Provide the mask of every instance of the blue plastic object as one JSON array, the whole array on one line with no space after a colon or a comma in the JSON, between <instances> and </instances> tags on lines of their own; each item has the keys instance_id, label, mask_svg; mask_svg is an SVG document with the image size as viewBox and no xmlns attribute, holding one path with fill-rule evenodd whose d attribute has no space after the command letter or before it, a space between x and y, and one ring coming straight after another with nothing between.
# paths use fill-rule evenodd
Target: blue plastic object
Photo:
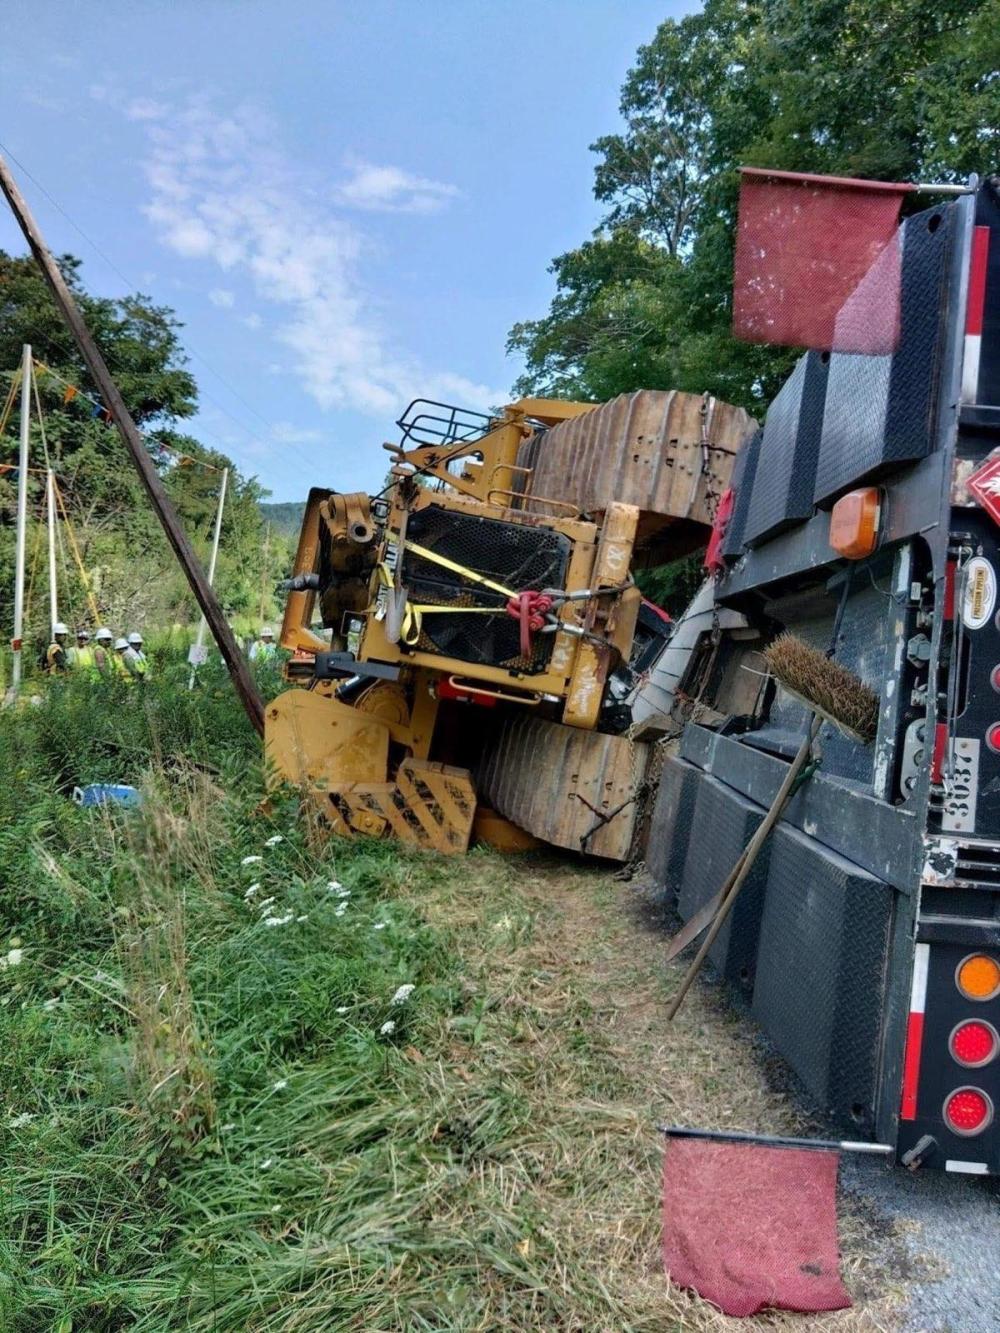
<instances>
[{"instance_id":1,"label":"blue plastic object","mask_svg":"<svg viewBox=\"0 0 1000 1333\"><path fill-rule=\"evenodd\" d=\"M140 805L142 798L140 791L132 786L121 784L91 784L84 787L75 787L73 793L73 799L76 804L87 807L110 803L131 807Z\"/></svg>"}]
</instances>

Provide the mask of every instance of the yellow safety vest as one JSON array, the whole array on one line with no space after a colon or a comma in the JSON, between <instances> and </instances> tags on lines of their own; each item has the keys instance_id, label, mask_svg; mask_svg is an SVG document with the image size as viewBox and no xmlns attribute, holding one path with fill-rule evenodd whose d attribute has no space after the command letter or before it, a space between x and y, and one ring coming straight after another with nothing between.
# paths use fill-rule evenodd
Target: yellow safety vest
<instances>
[{"instance_id":1,"label":"yellow safety vest","mask_svg":"<svg viewBox=\"0 0 1000 1333\"><path fill-rule=\"evenodd\" d=\"M84 646L77 646L69 653L69 664L74 671L86 671L93 674L96 666L94 648L88 644Z\"/></svg>"}]
</instances>

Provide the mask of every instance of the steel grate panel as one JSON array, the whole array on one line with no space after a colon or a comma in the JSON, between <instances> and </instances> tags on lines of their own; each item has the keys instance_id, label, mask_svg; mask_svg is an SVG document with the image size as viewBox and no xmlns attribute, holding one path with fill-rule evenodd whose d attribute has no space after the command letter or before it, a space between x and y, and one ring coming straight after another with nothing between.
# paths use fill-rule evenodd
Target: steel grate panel
<instances>
[{"instance_id":1,"label":"steel grate panel","mask_svg":"<svg viewBox=\"0 0 1000 1333\"><path fill-rule=\"evenodd\" d=\"M823 1110L854 1134L874 1132L884 996L893 900L892 888L794 829L781 826L774 833L761 924L752 1010L756 1018Z\"/></svg>"},{"instance_id":2,"label":"steel grate panel","mask_svg":"<svg viewBox=\"0 0 1000 1333\"><path fill-rule=\"evenodd\" d=\"M506 596L466 579L404 547L402 577L412 603L477 608L496 608L497 615L425 614L418 648L476 664L499 666L528 673L544 670L552 651L552 635L535 635L530 661L521 655L519 621L506 613ZM406 538L512 590L563 588L571 549L570 538L553 530L472 515L433 505L409 514Z\"/></svg>"}]
</instances>

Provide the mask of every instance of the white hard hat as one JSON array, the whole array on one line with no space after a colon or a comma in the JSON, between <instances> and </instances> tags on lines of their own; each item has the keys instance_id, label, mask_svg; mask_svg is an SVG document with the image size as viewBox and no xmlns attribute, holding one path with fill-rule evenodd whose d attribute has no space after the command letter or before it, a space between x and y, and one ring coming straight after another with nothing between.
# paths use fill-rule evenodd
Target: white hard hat
<instances>
[{"instance_id":1,"label":"white hard hat","mask_svg":"<svg viewBox=\"0 0 1000 1333\"><path fill-rule=\"evenodd\" d=\"M90 637L89 631L81 627L76 632L76 637L79 638L89 639Z\"/></svg>"},{"instance_id":2,"label":"white hard hat","mask_svg":"<svg viewBox=\"0 0 1000 1333\"><path fill-rule=\"evenodd\" d=\"M61 634L65 635L69 633L67 626L61 622L56 622L53 626L53 634L57 635Z\"/></svg>"},{"instance_id":3,"label":"white hard hat","mask_svg":"<svg viewBox=\"0 0 1000 1333\"><path fill-rule=\"evenodd\" d=\"M128 635L128 643L131 645L140 645L144 642L142 636L137 632L133 632Z\"/></svg>"},{"instance_id":4,"label":"white hard hat","mask_svg":"<svg viewBox=\"0 0 1000 1333\"><path fill-rule=\"evenodd\" d=\"M111 640L113 637L110 630L106 627L100 627L97 631L95 636L97 640Z\"/></svg>"},{"instance_id":5,"label":"white hard hat","mask_svg":"<svg viewBox=\"0 0 1000 1333\"><path fill-rule=\"evenodd\" d=\"M274 633L273 629L269 626L263 626L260 632L262 637L274 637Z\"/></svg>"},{"instance_id":6,"label":"white hard hat","mask_svg":"<svg viewBox=\"0 0 1000 1333\"><path fill-rule=\"evenodd\" d=\"M123 650L128 648L129 646L127 639L119 637L115 642L114 645L115 650Z\"/></svg>"}]
</instances>

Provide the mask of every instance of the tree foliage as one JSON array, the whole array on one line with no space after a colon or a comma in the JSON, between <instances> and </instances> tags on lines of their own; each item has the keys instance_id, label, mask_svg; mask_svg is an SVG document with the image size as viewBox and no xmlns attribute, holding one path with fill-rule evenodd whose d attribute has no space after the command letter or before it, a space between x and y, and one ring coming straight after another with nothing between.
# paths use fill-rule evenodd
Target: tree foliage
<instances>
[{"instance_id":1,"label":"tree foliage","mask_svg":"<svg viewBox=\"0 0 1000 1333\"><path fill-rule=\"evenodd\" d=\"M708 391L759 414L791 367L793 352L739 343L730 336L732 249L740 164L898 180L956 179L993 169L1000 112L1000 81L996 76L1000 22L996 0L944 0L931 7L919 0L707 0L701 13L662 23L649 44L640 48L621 92L622 129L596 140L595 196L607 209L595 236L552 262L557 291L547 315L515 325L508 344L526 363L516 390L598 400L646 386Z\"/></svg>"},{"instance_id":2,"label":"tree foliage","mask_svg":"<svg viewBox=\"0 0 1000 1333\"><path fill-rule=\"evenodd\" d=\"M101 617L117 630L188 622L196 612L190 593L115 428L100 414L98 393L34 263L0 252L0 396L4 398L27 343L39 368L36 376L42 414L31 413L31 464L41 470L47 453L65 501L68 523L60 521L58 551L61 618L86 625L94 619L76 557L78 552ZM64 255L59 265L162 475L183 524L203 557L208 555L223 466L231 469L216 582L223 601L235 614L252 615L271 614L272 570L263 570L263 523L258 504L265 494L255 479L242 477L227 457L207 448L180 428L197 410L197 387L186 365L179 338L181 326L171 311L138 294L118 300L94 298L82 286L79 261ZM37 637L48 634L44 538L44 475L36 472L29 485L29 631ZM11 624L17 472L0 473L0 616L7 627ZM0 444L0 463L16 463L19 400ZM67 383L80 391L67 398Z\"/></svg>"}]
</instances>

